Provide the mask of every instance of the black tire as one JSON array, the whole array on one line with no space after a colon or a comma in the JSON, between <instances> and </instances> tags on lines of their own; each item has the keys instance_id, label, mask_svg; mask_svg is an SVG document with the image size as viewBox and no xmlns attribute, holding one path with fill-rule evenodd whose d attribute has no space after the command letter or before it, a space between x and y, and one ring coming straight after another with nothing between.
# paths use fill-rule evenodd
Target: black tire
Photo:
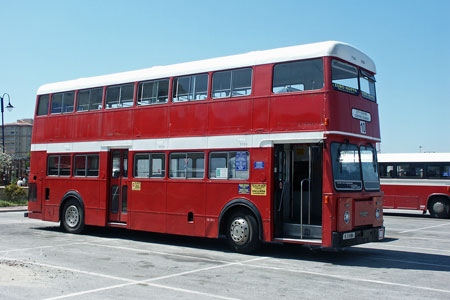
<instances>
[{"instance_id":1,"label":"black tire","mask_svg":"<svg viewBox=\"0 0 450 300\"><path fill-rule=\"evenodd\" d=\"M259 231L258 227L257 222L253 214L245 210L239 210L232 213L229 217L226 226L226 234L228 243L232 250L241 253L251 253L255 251L260 247L261 243L259 239Z\"/></svg>"},{"instance_id":2,"label":"black tire","mask_svg":"<svg viewBox=\"0 0 450 300\"><path fill-rule=\"evenodd\" d=\"M61 224L63 228L66 232L73 233L81 233L84 228L84 212L79 202L73 199L69 199L65 204L63 210L61 220Z\"/></svg>"},{"instance_id":3,"label":"black tire","mask_svg":"<svg viewBox=\"0 0 450 300\"><path fill-rule=\"evenodd\" d=\"M428 208L431 216L435 218L449 218L450 216L450 207L449 200L443 197L437 197L439 198L434 198L429 202L429 206Z\"/></svg>"}]
</instances>

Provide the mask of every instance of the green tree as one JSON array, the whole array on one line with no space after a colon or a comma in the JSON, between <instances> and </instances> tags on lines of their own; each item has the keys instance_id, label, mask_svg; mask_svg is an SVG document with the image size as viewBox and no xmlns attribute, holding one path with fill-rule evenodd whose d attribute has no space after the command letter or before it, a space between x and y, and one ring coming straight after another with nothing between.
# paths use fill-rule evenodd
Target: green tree
<instances>
[{"instance_id":1,"label":"green tree","mask_svg":"<svg viewBox=\"0 0 450 300\"><path fill-rule=\"evenodd\" d=\"M1 172L0 184L3 184L4 172L10 168L12 166L13 162L13 158L9 155L5 153L0 152L0 174Z\"/></svg>"}]
</instances>

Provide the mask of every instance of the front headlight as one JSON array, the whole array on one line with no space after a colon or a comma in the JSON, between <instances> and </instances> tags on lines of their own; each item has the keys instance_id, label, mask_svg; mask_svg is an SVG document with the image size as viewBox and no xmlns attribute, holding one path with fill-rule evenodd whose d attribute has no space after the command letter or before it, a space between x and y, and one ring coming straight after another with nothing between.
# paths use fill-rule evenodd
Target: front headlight
<instances>
[{"instance_id":1,"label":"front headlight","mask_svg":"<svg viewBox=\"0 0 450 300\"><path fill-rule=\"evenodd\" d=\"M350 221L350 213L349 211L345 211L344 214L344 221L347 225Z\"/></svg>"},{"instance_id":2,"label":"front headlight","mask_svg":"<svg viewBox=\"0 0 450 300\"><path fill-rule=\"evenodd\" d=\"M375 215L377 220L380 219L381 213L380 215L380 210L378 207L375 212Z\"/></svg>"}]
</instances>

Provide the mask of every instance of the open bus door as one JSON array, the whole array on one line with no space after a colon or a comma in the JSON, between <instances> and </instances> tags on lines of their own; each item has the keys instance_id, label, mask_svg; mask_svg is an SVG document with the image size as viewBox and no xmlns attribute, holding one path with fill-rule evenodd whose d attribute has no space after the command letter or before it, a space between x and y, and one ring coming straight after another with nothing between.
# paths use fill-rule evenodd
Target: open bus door
<instances>
[{"instance_id":1,"label":"open bus door","mask_svg":"<svg viewBox=\"0 0 450 300\"><path fill-rule=\"evenodd\" d=\"M128 150L124 149L114 149L110 150L109 169L109 222L116 223L127 223L127 216L128 182Z\"/></svg>"},{"instance_id":2,"label":"open bus door","mask_svg":"<svg viewBox=\"0 0 450 300\"><path fill-rule=\"evenodd\" d=\"M275 145L274 156L274 170L275 190L274 201L275 239L305 240L320 243L322 239L322 144L282 144L280 145Z\"/></svg>"}]
</instances>

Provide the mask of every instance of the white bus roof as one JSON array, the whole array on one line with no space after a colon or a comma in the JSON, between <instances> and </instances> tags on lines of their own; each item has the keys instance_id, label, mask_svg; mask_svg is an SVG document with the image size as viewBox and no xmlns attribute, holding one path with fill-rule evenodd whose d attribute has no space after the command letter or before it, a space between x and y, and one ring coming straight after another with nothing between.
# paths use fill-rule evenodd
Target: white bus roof
<instances>
[{"instance_id":1,"label":"white bus roof","mask_svg":"<svg viewBox=\"0 0 450 300\"><path fill-rule=\"evenodd\" d=\"M222 70L272 63L330 56L337 57L376 73L376 68L374 62L365 54L351 45L345 43L333 41L324 42L288 47L259 51L255 51L243 54L222 57L177 64L162 66L157 66L146 69L78 79L42 85L37 91L37 95L89 88L132 82L164 78L175 76L195 74L204 72Z\"/></svg>"},{"instance_id":2,"label":"white bus roof","mask_svg":"<svg viewBox=\"0 0 450 300\"><path fill-rule=\"evenodd\" d=\"M450 153L378 153L377 157L379 163L385 163L394 162L398 163L421 162L450 162Z\"/></svg>"}]
</instances>

